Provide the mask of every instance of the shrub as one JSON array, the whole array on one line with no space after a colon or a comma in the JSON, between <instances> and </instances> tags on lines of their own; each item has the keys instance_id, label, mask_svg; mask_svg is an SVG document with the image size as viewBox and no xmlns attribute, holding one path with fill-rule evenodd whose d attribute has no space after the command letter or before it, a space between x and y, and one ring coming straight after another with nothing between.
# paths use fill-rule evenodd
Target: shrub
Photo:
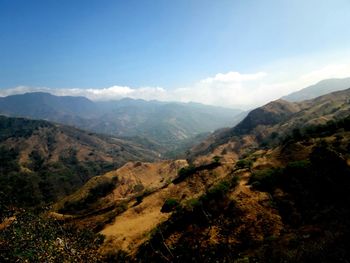
<instances>
[{"instance_id":1,"label":"shrub","mask_svg":"<svg viewBox=\"0 0 350 263\"><path fill-rule=\"evenodd\" d=\"M166 212L170 212L177 208L179 206L179 202L176 199L170 198L166 200L163 205L161 209L161 212L166 213Z\"/></svg>"},{"instance_id":2,"label":"shrub","mask_svg":"<svg viewBox=\"0 0 350 263\"><path fill-rule=\"evenodd\" d=\"M200 206L201 204L202 206L202 202L197 198L193 198L188 200L187 200L185 208L187 208L187 210L194 211L192 210Z\"/></svg>"},{"instance_id":3,"label":"shrub","mask_svg":"<svg viewBox=\"0 0 350 263\"><path fill-rule=\"evenodd\" d=\"M271 169L267 169L254 172L251 177L248 184L252 184L253 187L259 190L268 191L272 191L275 187L277 183L278 177L282 172L283 171L279 168L273 168Z\"/></svg>"},{"instance_id":4,"label":"shrub","mask_svg":"<svg viewBox=\"0 0 350 263\"><path fill-rule=\"evenodd\" d=\"M219 156L214 156L212 159L214 163L220 163L220 161L221 157Z\"/></svg>"},{"instance_id":5,"label":"shrub","mask_svg":"<svg viewBox=\"0 0 350 263\"><path fill-rule=\"evenodd\" d=\"M98 198L103 197L110 193L115 187L115 182L113 181L106 181L101 183L100 183L91 189L90 190L88 195L85 200L86 203L91 203L97 200Z\"/></svg>"},{"instance_id":6,"label":"shrub","mask_svg":"<svg viewBox=\"0 0 350 263\"><path fill-rule=\"evenodd\" d=\"M189 166L181 168L178 172L178 177L173 180L174 185L175 184L179 183L189 176L195 173L196 171L196 167L192 165L189 165Z\"/></svg>"},{"instance_id":7,"label":"shrub","mask_svg":"<svg viewBox=\"0 0 350 263\"><path fill-rule=\"evenodd\" d=\"M238 169L244 169L246 168L250 169L252 167L253 163L253 161L252 160L242 159L238 161L237 160L235 167Z\"/></svg>"},{"instance_id":8,"label":"shrub","mask_svg":"<svg viewBox=\"0 0 350 263\"><path fill-rule=\"evenodd\" d=\"M137 205L141 203L142 203L144 195L143 197L143 195L140 195L136 196L136 204L134 205Z\"/></svg>"},{"instance_id":9,"label":"shrub","mask_svg":"<svg viewBox=\"0 0 350 263\"><path fill-rule=\"evenodd\" d=\"M89 190L88 194L84 197L78 200L66 201L63 208L58 211L61 213L76 213L87 208L87 206L93 203L99 199L97 198L103 197L110 193L115 188L116 180L117 179L112 178L112 180L104 181L99 183Z\"/></svg>"},{"instance_id":10,"label":"shrub","mask_svg":"<svg viewBox=\"0 0 350 263\"><path fill-rule=\"evenodd\" d=\"M209 189L207 193L207 197L210 199L215 198L213 199L224 196L230 189L231 184L227 181L224 181L217 184L210 188Z\"/></svg>"},{"instance_id":11,"label":"shrub","mask_svg":"<svg viewBox=\"0 0 350 263\"><path fill-rule=\"evenodd\" d=\"M206 164L201 165L196 167L197 166L190 165L186 167L181 168L178 173L178 177L173 180L173 183L176 184L182 182L183 180L197 172L205 170L211 170L221 165L219 161L213 161L212 163Z\"/></svg>"}]
</instances>

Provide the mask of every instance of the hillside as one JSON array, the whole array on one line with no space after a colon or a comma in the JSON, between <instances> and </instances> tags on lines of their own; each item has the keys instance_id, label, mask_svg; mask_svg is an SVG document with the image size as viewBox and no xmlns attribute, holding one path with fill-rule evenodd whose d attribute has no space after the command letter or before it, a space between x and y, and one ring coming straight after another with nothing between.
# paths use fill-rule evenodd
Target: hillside
<instances>
[{"instance_id":1,"label":"hillside","mask_svg":"<svg viewBox=\"0 0 350 263\"><path fill-rule=\"evenodd\" d=\"M311 100L299 102L291 102L280 100L274 101L269 103L250 112L244 120L234 127L230 129L225 129L216 131L205 140L191 149L189 155L190 159L196 156L205 155L212 151L218 154L219 149L227 151L235 152L239 149L240 154L255 148L262 144L265 145L272 144L293 133L298 133L300 129L320 124L325 124L329 121L334 121L340 118L346 117L350 112L350 106L349 102L350 96L350 89L339 91L324 95Z\"/></svg>"},{"instance_id":2,"label":"hillside","mask_svg":"<svg viewBox=\"0 0 350 263\"><path fill-rule=\"evenodd\" d=\"M89 179L104 172L120 166L131 160L140 160L149 161L157 159L158 154L135 144L115 138L90 133L70 127L45 121L38 121L19 118L11 118L0 116L0 160L1 175L0 173L2 202L25 205L30 205L53 201L75 190Z\"/></svg>"},{"instance_id":3,"label":"hillside","mask_svg":"<svg viewBox=\"0 0 350 263\"><path fill-rule=\"evenodd\" d=\"M166 152L174 149L190 139L202 133L211 132L221 127L231 126L235 124L235 116L242 112L239 110L229 109L204 105L196 103L184 103L149 101L129 99L128 98L117 101L94 102L82 97L56 96L46 93L28 93L26 94L9 96L0 99L0 113L8 116L23 117L27 117L35 119L44 119L74 126L83 129L95 132L121 137L140 137L152 142L159 151Z\"/></svg>"},{"instance_id":4,"label":"hillside","mask_svg":"<svg viewBox=\"0 0 350 263\"><path fill-rule=\"evenodd\" d=\"M66 224L92 229L106 237L99 249L105 260L142 262L146 259L155 262L186 262L190 260L197 262L248 260L264 262L270 258L274 263L282 259L286 262L307 262L324 259L318 262L334 262L340 252L343 258L349 257L346 247L350 244L347 221L349 201L346 194L350 189L349 170L350 156L347 150L350 143L349 104L350 90L328 94L319 98L299 103L290 103L280 100L254 110L237 127L217 131L213 136L221 139L206 147L207 153L193 155L189 163L183 160L152 163L131 162L117 170L91 180L80 190L56 204L50 216ZM334 218L334 213L339 213L340 217ZM322 197L326 191L328 198ZM332 252L333 245L338 247Z\"/></svg>"},{"instance_id":5,"label":"hillside","mask_svg":"<svg viewBox=\"0 0 350 263\"><path fill-rule=\"evenodd\" d=\"M319 82L314 85L304 88L298 91L292 93L288 95L282 97L283 100L286 100L291 102L295 102L312 99L329 93L346 89L350 88L350 78L345 78L343 79L329 79L323 80Z\"/></svg>"},{"instance_id":6,"label":"hillside","mask_svg":"<svg viewBox=\"0 0 350 263\"><path fill-rule=\"evenodd\" d=\"M91 236L101 241L87 251L79 248L80 253L89 258L89 262L286 262L346 262L350 257L348 250L350 243L349 223L347 219L350 215L348 193L350 189L350 156L349 152L350 138L350 115L349 106L350 90L344 90L306 101L295 103L279 100L252 111L238 126L217 131L193 151L190 159L149 162L129 162L123 166L91 179L82 187L70 195L58 201L43 217L50 222L74 229L79 233L88 229ZM7 232L0 233L0 240L15 249L17 245L6 240ZM70 238L66 237L62 240L68 246L77 246ZM19 228L9 222L6 228L13 231ZM73 260L77 257L68 250L65 255Z\"/></svg>"}]
</instances>

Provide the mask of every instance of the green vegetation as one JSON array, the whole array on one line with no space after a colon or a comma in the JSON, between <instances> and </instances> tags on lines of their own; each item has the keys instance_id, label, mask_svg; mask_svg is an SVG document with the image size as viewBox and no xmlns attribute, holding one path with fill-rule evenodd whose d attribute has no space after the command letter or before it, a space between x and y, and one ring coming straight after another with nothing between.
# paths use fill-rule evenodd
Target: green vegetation
<instances>
[{"instance_id":1,"label":"green vegetation","mask_svg":"<svg viewBox=\"0 0 350 263\"><path fill-rule=\"evenodd\" d=\"M161 212L165 213L170 212L174 210L179 206L179 202L175 199L171 198L168 199L167 198L163 205L161 209Z\"/></svg>"},{"instance_id":2,"label":"green vegetation","mask_svg":"<svg viewBox=\"0 0 350 263\"><path fill-rule=\"evenodd\" d=\"M334 262L341 254L343 258L349 258L348 248L350 244L350 235L348 219L350 215L349 207L350 201L348 193L350 189L350 169L341 155L325 142L321 142L313 148L308 160L293 162L282 168L262 170L253 174L250 181L256 190L269 192L274 206L279 212L284 223L288 228L289 242L282 244L280 240L286 240L284 236L265 241L264 245L257 252L256 256L263 262L267 260L274 262L282 260L286 262L314 262L319 260L323 262ZM307 238L300 236L299 231L304 227L311 229L308 233L304 234ZM322 228L325 232L316 229ZM267 259L266 252L270 255Z\"/></svg>"},{"instance_id":3,"label":"green vegetation","mask_svg":"<svg viewBox=\"0 0 350 263\"><path fill-rule=\"evenodd\" d=\"M54 96L50 94L40 93L32 93L2 98L0 105L0 110L12 116L24 116L36 119L45 119L65 124L73 125L80 128L104 134L117 134L129 139L139 145L143 145L145 148L160 151L168 157L173 156L188 149L201 139L196 136L202 133L207 133L227 125L232 124L232 119L241 112L240 110L228 109L191 103L187 104L169 103L162 103L151 101L144 101L128 99L119 101L109 102L103 102L95 103L82 97L68 97ZM122 119L117 116L126 116Z\"/></svg>"},{"instance_id":4,"label":"green vegetation","mask_svg":"<svg viewBox=\"0 0 350 263\"><path fill-rule=\"evenodd\" d=\"M83 211L88 208L89 205L97 201L98 199L107 195L115 189L115 187L118 181L117 182L117 177L110 179L101 178L105 180L100 180L100 182L97 182L93 187L89 189L88 194L83 197L77 200L74 199L65 203L63 208L59 210L60 213L77 214L82 211Z\"/></svg>"},{"instance_id":5,"label":"green vegetation","mask_svg":"<svg viewBox=\"0 0 350 263\"><path fill-rule=\"evenodd\" d=\"M189 166L181 168L178 173L178 177L173 180L174 185L175 184L179 183L185 179L186 178L194 174L197 170L196 166L190 165Z\"/></svg>"},{"instance_id":6,"label":"green vegetation","mask_svg":"<svg viewBox=\"0 0 350 263\"><path fill-rule=\"evenodd\" d=\"M0 261L3 262L90 262L99 262L100 256L97 251L103 240L103 236L95 234L88 230L77 230L71 226L65 225L59 222L31 212L16 211L16 220L8 227L0 231Z\"/></svg>"},{"instance_id":7,"label":"green vegetation","mask_svg":"<svg viewBox=\"0 0 350 263\"><path fill-rule=\"evenodd\" d=\"M118 181L116 176L115 179L110 180L112 181L106 181L101 183L90 189L89 193L86 199L86 202L89 203L95 202L98 198L103 197L110 193L115 187Z\"/></svg>"},{"instance_id":8,"label":"green vegetation","mask_svg":"<svg viewBox=\"0 0 350 263\"><path fill-rule=\"evenodd\" d=\"M325 137L330 136L338 132L350 131L350 116L346 116L348 117L331 120L324 124L312 125L308 125L304 127L300 127L300 125L296 126L292 130L285 134L279 134L276 132L272 132L271 135L266 138L260 140L260 147L264 148L273 147L281 144L284 145L292 143L299 141L306 141L312 138L321 138Z\"/></svg>"},{"instance_id":9,"label":"green vegetation","mask_svg":"<svg viewBox=\"0 0 350 263\"><path fill-rule=\"evenodd\" d=\"M213 162L214 163L220 163L221 157L219 156L215 156L212 158Z\"/></svg>"},{"instance_id":10,"label":"green vegetation","mask_svg":"<svg viewBox=\"0 0 350 263\"><path fill-rule=\"evenodd\" d=\"M284 143L291 142L308 139L309 138L313 138L324 137L329 136L340 130L346 131L350 131L350 116L336 120L331 120L326 123L327 124L317 125L310 125L304 128L297 128L293 129L291 134L287 135L283 140L282 142Z\"/></svg>"},{"instance_id":11,"label":"green vegetation","mask_svg":"<svg viewBox=\"0 0 350 263\"><path fill-rule=\"evenodd\" d=\"M347 262L350 257L350 209L350 169L348 164L350 145L349 139L350 117L323 124L305 127L297 126L284 138L275 131L260 146L282 145L266 154L267 165L289 163L279 168L258 169L266 164L252 168L254 157L250 148L232 168L225 164L224 169L210 170L220 166L220 156L215 156L211 163L199 166L190 165L179 170L178 176L172 183L177 184L189 178L189 187L193 187L202 173L195 174L206 169L205 176L230 170L226 178L211 185L205 181L200 187L206 184L206 191L198 197L183 195L180 199L167 198L160 210L165 213L171 212L169 219L161 224L151 233L151 237L136 254L135 262L142 262L146 259L151 262ZM57 262L63 258L70 262L92 262L100 260L96 253L102 238L89 231L80 231L60 222L20 210L13 206L29 206L42 205L83 183L95 173L106 168L103 164L79 161L77 151L71 148L63 154L56 163L50 163L39 147L30 153L27 170L18 165L19 153L17 148L0 147L0 223L7 217L16 215L17 220L0 232L0 262L39 262L47 260ZM77 218L86 220L90 216L99 217L98 222L89 222L89 229L100 229L118 214L127 209L130 203L99 205L103 203L103 197L109 194L115 187L117 180L100 180L88 189L80 199L70 199L59 212L74 214ZM141 183L131 189L137 206L149 192ZM247 168L252 174L249 181L252 187L245 188L243 184L234 192L238 179L237 174L248 174L248 170L238 171ZM104 260L128 262L130 256L121 252L116 256L110 255ZM47 136L48 147L52 147L56 138ZM279 160L273 160L275 153L280 153ZM83 136L76 136L79 141L84 140ZM259 155L265 156L265 151L259 151ZM243 144L238 143L235 147L239 147ZM220 178L212 175L211 179Z\"/></svg>"},{"instance_id":12,"label":"green vegetation","mask_svg":"<svg viewBox=\"0 0 350 263\"><path fill-rule=\"evenodd\" d=\"M130 143L117 140L113 140L109 137L92 134L70 127L51 123L46 121L31 120L20 118L8 118L0 115L0 188L0 206L29 207L47 205L75 191L92 177L117 168L127 161L138 159L153 160L154 154Z\"/></svg>"},{"instance_id":13,"label":"green vegetation","mask_svg":"<svg viewBox=\"0 0 350 263\"><path fill-rule=\"evenodd\" d=\"M217 184L210 188L209 189L205 198L212 199L216 199L220 197L222 197L230 190L231 186L229 182L228 181L224 181Z\"/></svg>"},{"instance_id":14,"label":"green vegetation","mask_svg":"<svg viewBox=\"0 0 350 263\"><path fill-rule=\"evenodd\" d=\"M93 176L103 172L111 168L104 163L94 162L78 162L75 150L69 151L65 156L61 156L60 161L53 163L48 163L47 161L39 151L33 151L30 155L30 163L28 167L31 170L25 170L21 171L18 164L19 160L19 153L17 150L0 147L0 193L3 197L0 201L1 205L22 207L35 206L40 206L55 201L58 197L62 197L71 193ZM97 192L92 195L99 195Z\"/></svg>"},{"instance_id":15,"label":"green vegetation","mask_svg":"<svg viewBox=\"0 0 350 263\"><path fill-rule=\"evenodd\" d=\"M169 199L165 202L175 210L168 221L158 226L152 233L150 240L143 245L139 250L135 260L137 262L146 259L151 262L233 262L228 260L234 259L233 254L237 253L236 249L227 243L221 243L209 245L207 241L210 234L211 229L215 227L218 231L218 235L226 235L240 224L240 210L236 207L236 203L227 196L228 192L233 190L239 179L235 176L231 177L210 187L201 197L188 200L185 204L179 205L177 200L173 199ZM165 240L174 233L181 233L180 239L170 246L166 245Z\"/></svg>"},{"instance_id":16,"label":"green vegetation","mask_svg":"<svg viewBox=\"0 0 350 263\"><path fill-rule=\"evenodd\" d=\"M181 168L178 173L178 177L173 180L173 183L176 184L180 183L188 177L196 173L197 172L205 170L211 170L219 166L220 164L219 159L220 161L220 157L215 157L217 158L213 158L213 162L212 163L206 164L199 166L190 165L186 167Z\"/></svg>"},{"instance_id":17,"label":"green vegetation","mask_svg":"<svg viewBox=\"0 0 350 263\"><path fill-rule=\"evenodd\" d=\"M278 176L281 174L281 170L277 168L273 168L275 169L269 169L257 171L254 172L250 178L249 184L250 183L253 187L257 189L272 190L275 186L276 184L276 180L278 180Z\"/></svg>"},{"instance_id":18,"label":"green vegetation","mask_svg":"<svg viewBox=\"0 0 350 263\"><path fill-rule=\"evenodd\" d=\"M46 121L37 120L33 120L21 118L9 118L2 116L0 116L0 142L1 142L11 137L15 138L19 138L22 137L26 138L30 137L33 133L33 131L35 131L39 129L39 128L50 127L54 127L53 125Z\"/></svg>"},{"instance_id":19,"label":"green vegetation","mask_svg":"<svg viewBox=\"0 0 350 263\"><path fill-rule=\"evenodd\" d=\"M0 147L0 174L7 174L7 173L19 171L19 166L17 162L18 153L19 152L14 149L9 149L4 147Z\"/></svg>"},{"instance_id":20,"label":"green vegetation","mask_svg":"<svg viewBox=\"0 0 350 263\"><path fill-rule=\"evenodd\" d=\"M40 178L36 173L31 173L21 172L19 168L18 161L18 152L14 149L8 149L4 147L0 147L0 152L0 208L4 208L9 206L24 205L35 205L42 199L39 187L40 182ZM6 209L0 209L0 218L2 213Z\"/></svg>"},{"instance_id":21,"label":"green vegetation","mask_svg":"<svg viewBox=\"0 0 350 263\"><path fill-rule=\"evenodd\" d=\"M253 165L253 161L248 159L240 159L242 160L238 160L235 165L235 168L238 169L251 169L252 165Z\"/></svg>"}]
</instances>

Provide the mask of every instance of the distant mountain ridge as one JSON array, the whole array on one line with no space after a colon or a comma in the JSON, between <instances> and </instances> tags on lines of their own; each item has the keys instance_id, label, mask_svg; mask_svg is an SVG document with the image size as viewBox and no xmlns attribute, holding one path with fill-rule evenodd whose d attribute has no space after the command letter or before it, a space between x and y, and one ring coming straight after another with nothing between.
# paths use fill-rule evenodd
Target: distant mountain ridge
<instances>
[{"instance_id":1,"label":"distant mountain ridge","mask_svg":"<svg viewBox=\"0 0 350 263\"><path fill-rule=\"evenodd\" d=\"M288 95L282 97L282 99L293 102L301 101L311 99L327 94L331 92L342 90L349 88L350 88L350 78L346 78L340 79L335 78L333 79L329 79L323 80L313 85L292 93Z\"/></svg>"},{"instance_id":2,"label":"distant mountain ridge","mask_svg":"<svg viewBox=\"0 0 350 263\"><path fill-rule=\"evenodd\" d=\"M167 102L136 100L128 98L116 101L112 101L94 102L84 97L60 96L55 96L48 93L36 92L10 96L0 98L0 113L7 116L49 120L104 134L114 135L119 137L132 136L144 137L159 144L160 147L167 148L202 133L210 132L219 128L233 125L235 116L242 112L241 110L229 109L219 107L209 106L197 103L187 103Z\"/></svg>"}]
</instances>

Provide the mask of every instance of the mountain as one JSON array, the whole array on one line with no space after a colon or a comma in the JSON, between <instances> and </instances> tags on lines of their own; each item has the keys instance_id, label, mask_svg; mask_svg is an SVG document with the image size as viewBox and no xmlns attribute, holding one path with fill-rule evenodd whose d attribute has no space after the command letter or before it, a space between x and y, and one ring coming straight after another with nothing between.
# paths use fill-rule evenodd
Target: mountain
<instances>
[{"instance_id":1,"label":"mountain","mask_svg":"<svg viewBox=\"0 0 350 263\"><path fill-rule=\"evenodd\" d=\"M278 100L269 103L262 107L253 110L234 128L241 133L245 133L249 132L257 126L260 125L271 125L279 123L287 119L294 113L298 111L299 109L298 105L290 103L286 101L282 100Z\"/></svg>"},{"instance_id":2,"label":"mountain","mask_svg":"<svg viewBox=\"0 0 350 263\"><path fill-rule=\"evenodd\" d=\"M158 159L158 153L145 149L140 145L112 137L91 133L67 126L44 121L32 120L21 118L11 118L0 116L0 191L2 203L29 205L45 203L54 201L74 191L92 177L103 173L109 170L119 167L129 161L136 160L150 161Z\"/></svg>"},{"instance_id":3,"label":"mountain","mask_svg":"<svg viewBox=\"0 0 350 263\"><path fill-rule=\"evenodd\" d=\"M6 247L6 256L13 261L29 258L39 262L43 250L56 260L63 257L70 261L78 261L87 258L86 262L347 262L350 257L349 249L350 243L350 199L348 194L350 190L350 103L350 88L301 102L274 101L251 111L237 126L217 130L201 143L192 148L187 159L148 162L134 161L90 179L75 192L61 199L37 218L28 218L27 212L8 212L9 216L0 224L0 246ZM51 229L52 225L58 225L66 231L57 232ZM19 255L15 253L20 246L25 253ZM38 242L44 237L50 237L44 242ZM16 233L29 233L24 236Z\"/></svg>"},{"instance_id":4,"label":"mountain","mask_svg":"<svg viewBox=\"0 0 350 263\"><path fill-rule=\"evenodd\" d=\"M145 262L317 262L344 262L338 258L348 260L350 256L347 248L350 244L349 218L350 162L349 146L350 142L350 89L332 93L310 100L295 103L282 100L274 101L252 111L235 127L222 129L215 132L205 141L192 149L191 156L186 160L164 161L151 163L131 162L120 168L91 179L79 190L56 203L49 216L65 224L73 224L80 229L89 229L104 236L104 241L98 248L104 262Z\"/></svg>"},{"instance_id":5,"label":"mountain","mask_svg":"<svg viewBox=\"0 0 350 263\"><path fill-rule=\"evenodd\" d=\"M315 125L324 124L330 121L346 117L350 111L350 106L348 102L350 98L350 89L346 89L321 96L314 99L300 102L290 102L282 100L273 101L263 106L251 111L244 120L234 127L229 129L222 129L217 131L212 134L205 140L191 149L189 157L197 156L211 152L220 148L231 151L232 146L224 147L224 144L233 145L235 149L239 148L241 153L255 147L262 143L273 142L292 133L294 129L301 129ZM246 149L244 145L250 146Z\"/></svg>"},{"instance_id":6,"label":"mountain","mask_svg":"<svg viewBox=\"0 0 350 263\"><path fill-rule=\"evenodd\" d=\"M286 96L282 97L282 99L293 102L301 101L316 98L316 97L324 95L331 92L342 90L350 88L350 78L345 78L343 79L331 79L323 80L314 85L305 88L298 91L292 93Z\"/></svg>"},{"instance_id":7,"label":"mountain","mask_svg":"<svg viewBox=\"0 0 350 263\"><path fill-rule=\"evenodd\" d=\"M56 96L46 93L28 93L26 94L9 96L0 99L0 113L8 116L25 117L36 119L44 119L70 125L90 131L112 135L120 137L143 137L149 141L153 141L154 145L158 144L158 150L164 152L181 145L182 142L190 139L200 134L213 131L221 127L232 126L235 122L235 116L242 112L239 110L229 109L204 105L196 103L182 103L136 100L127 98L117 101L93 102L83 97Z\"/></svg>"},{"instance_id":8,"label":"mountain","mask_svg":"<svg viewBox=\"0 0 350 263\"><path fill-rule=\"evenodd\" d=\"M1 114L24 117L29 117L39 119L49 119L53 121L61 120L65 118L83 116L91 117L96 114L97 108L93 102L84 97L77 97L67 96L61 97L52 95L48 93L38 92L29 93L18 95L14 95L0 98L0 104Z\"/></svg>"}]
</instances>

